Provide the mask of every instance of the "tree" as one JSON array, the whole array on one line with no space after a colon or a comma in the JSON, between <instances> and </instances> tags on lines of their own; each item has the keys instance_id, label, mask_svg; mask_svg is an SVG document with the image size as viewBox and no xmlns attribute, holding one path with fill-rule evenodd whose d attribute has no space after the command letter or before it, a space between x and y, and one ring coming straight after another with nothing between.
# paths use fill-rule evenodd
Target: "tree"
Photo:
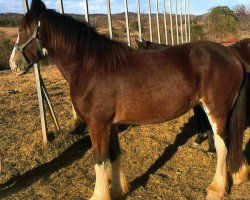
<instances>
[{"instance_id":1,"label":"tree","mask_svg":"<svg viewBox=\"0 0 250 200\"><path fill-rule=\"evenodd\" d=\"M234 8L234 12L236 16L239 21L245 19L247 16L247 9L244 5L240 4L238 5Z\"/></svg>"},{"instance_id":2,"label":"tree","mask_svg":"<svg viewBox=\"0 0 250 200\"><path fill-rule=\"evenodd\" d=\"M230 7L224 6L220 6L213 8L210 10L209 17L211 25L211 27L209 31L209 34L211 34L217 38L223 38L228 37L237 36L238 29L238 25L237 18L233 11L228 8Z\"/></svg>"},{"instance_id":3,"label":"tree","mask_svg":"<svg viewBox=\"0 0 250 200\"><path fill-rule=\"evenodd\" d=\"M250 29L250 25L249 20L250 20L247 9L244 5L240 4L238 5L234 8L234 12L236 16L239 23L240 30L244 31L248 31Z\"/></svg>"},{"instance_id":4,"label":"tree","mask_svg":"<svg viewBox=\"0 0 250 200\"><path fill-rule=\"evenodd\" d=\"M133 21L135 22L132 22L130 27L132 31L139 31L139 26L137 21ZM141 30L143 34L144 31L144 27L141 23Z\"/></svg>"},{"instance_id":5,"label":"tree","mask_svg":"<svg viewBox=\"0 0 250 200\"><path fill-rule=\"evenodd\" d=\"M199 24L198 24L197 20L192 20L191 25L191 37L192 41L202 40L206 39L206 35L205 35L203 26Z\"/></svg>"}]
</instances>

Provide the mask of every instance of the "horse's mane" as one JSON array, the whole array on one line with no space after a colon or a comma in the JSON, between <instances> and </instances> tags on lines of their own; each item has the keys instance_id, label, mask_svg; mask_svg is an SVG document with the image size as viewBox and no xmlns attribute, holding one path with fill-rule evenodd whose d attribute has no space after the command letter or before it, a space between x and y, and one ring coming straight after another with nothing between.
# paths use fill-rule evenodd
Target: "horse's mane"
<instances>
[{"instance_id":1,"label":"horse's mane","mask_svg":"<svg viewBox=\"0 0 250 200\"><path fill-rule=\"evenodd\" d=\"M116 41L111 40L105 36L98 34L95 29L85 22L81 22L70 17L65 15L60 14L52 10L47 9L41 17L41 31L46 34L49 42L55 51L65 54L61 56L72 56L73 59L81 60L83 65L86 70L91 71L102 71L111 70L115 69L120 66L124 66L124 64L127 60L127 57L131 50L127 45Z\"/></svg>"}]
</instances>

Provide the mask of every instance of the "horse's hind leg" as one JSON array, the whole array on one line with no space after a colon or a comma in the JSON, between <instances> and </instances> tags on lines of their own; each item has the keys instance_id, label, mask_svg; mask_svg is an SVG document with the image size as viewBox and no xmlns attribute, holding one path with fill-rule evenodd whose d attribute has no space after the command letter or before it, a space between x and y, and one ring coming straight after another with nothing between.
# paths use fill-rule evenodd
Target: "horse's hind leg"
<instances>
[{"instance_id":1,"label":"horse's hind leg","mask_svg":"<svg viewBox=\"0 0 250 200\"><path fill-rule=\"evenodd\" d=\"M216 172L212 182L208 188L207 189L207 195L206 200L211 200L222 199L223 196L226 191L227 183L227 169L226 165L227 149L224 139L224 129L226 122L227 118L227 114L226 112L218 114L215 110L211 110L204 104L203 103L205 111L206 112L214 133L214 136L215 146L217 154L217 159Z\"/></svg>"},{"instance_id":2,"label":"horse's hind leg","mask_svg":"<svg viewBox=\"0 0 250 200\"><path fill-rule=\"evenodd\" d=\"M109 127L110 126L105 123L92 123L89 125L89 129L91 138L93 154L94 159L96 163L95 165L96 179L95 187L93 195L90 200L110 200L109 186L110 164L108 156L109 154L108 150L109 146Z\"/></svg>"},{"instance_id":3,"label":"horse's hind leg","mask_svg":"<svg viewBox=\"0 0 250 200\"><path fill-rule=\"evenodd\" d=\"M116 199L122 196L126 193L128 192L128 187L129 189L127 182L124 172L121 165L121 161L120 156L121 158L121 153L118 135L118 125L114 125L111 129L110 136L109 148L111 164L112 164L112 183L110 189L110 191L112 199Z\"/></svg>"},{"instance_id":4,"label":"horse's hind leg","mask_svg":"<svg viewBox=\"0 0 250 200\"><path fill-rule=\"evenodd\" d=\"M197 105L193 108L194 114L194 115L197 125L198 133L197 137L194 142L198 144L201 144L206 138L206 137L208 138L208 142L209 146L208 152L215 152L214 142L213 138L213 134L212 129L206 114L204 110L201 105ZM208 134L205 134L206 133Z\"/></svg>"},{"instance_id":5,"label":"horse's hind leg","mask_svg":"<svg viewBox=\"0 0 250 200\"><path fill-rule=\"evenodd\" d=\"M206 114L201 106L202 105L197 105L193 108L194 114L194 116L196 121L198 134L197 137L194 142L198 144L201 144L206 138L206 133L207 129L206 128L206 124L208 120Z\"/></svg>"}]
</instances>

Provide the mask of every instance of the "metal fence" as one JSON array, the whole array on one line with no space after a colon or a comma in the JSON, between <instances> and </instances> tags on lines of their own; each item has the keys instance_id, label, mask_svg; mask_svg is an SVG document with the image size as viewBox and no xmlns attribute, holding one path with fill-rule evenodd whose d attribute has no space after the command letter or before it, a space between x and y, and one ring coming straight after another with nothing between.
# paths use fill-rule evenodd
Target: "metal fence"
<instances>
[{"instance_id":1,"label":"metal fence","mask_svg":"<svg viewBox=\"0 0 250 200\"><path fill-rule=\"evenodd\" d=\"M155 12L157 29L157 33L158 43L161 43L161 34L165 34L165 43L168 44L168 40L170 39L172 45L183 43L190 42L191 38L190 25L190 0L173 0L176 2L172 2L172 0L163 0L161 6L158 0L147 0L148 12L148 17L149 29L150 41L153 42L153 36L152 21L153 19L152 4L155 3L156 8ZM44 84L40 74L39 68L39 64L34 64L34 69L35 73L39 104L41 120L42 127L43 139L44 143L47 143L47 127L45 111L44 106L44 102L47 103L50 112L54 120L57 130L60 130L55 114ZM127 37L126 39L129 46L131 46L130 30L129 25L129 9L128 0L124 0L124 7L126 26ZM141 4L140 0L134 0L137 4L137 10L138 32L138 38L141 42L142 38L141 11ZM110 38L113 39L112 20L112 11L110 0L106 0L107 6L108 25ZM89 18L88 0L84 0L84 10L85 20L90 23ZM59 12L64 14L64 9L63 0L58 0ZM29 9L28 0L22 0L24 12L26 13ZM163 15L163 21L164 33L160 32L161 23L160 25L159 14ZM167 26L167 13L169 13L170 27ZM161 7L163 11L162 13L159 12L159 7ZM175 31L174 27L173 16L175 19ZM175 8L175 12L173 15L173 5ZM170 35L168 34L168 30L170 31ZM167 9L167 4L168 6L169 9Z\"/></svg>"}]
</instances>

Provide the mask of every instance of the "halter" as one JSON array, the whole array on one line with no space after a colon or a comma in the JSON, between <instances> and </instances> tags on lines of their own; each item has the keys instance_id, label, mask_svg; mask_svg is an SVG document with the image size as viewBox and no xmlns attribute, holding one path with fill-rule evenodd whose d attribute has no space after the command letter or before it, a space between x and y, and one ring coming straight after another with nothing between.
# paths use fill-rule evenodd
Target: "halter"
<instances>
[{"instance_id":1,"label":"halter","mask_svg":"<svg viewBox=\"0 0 250 200\"><path fill-rule=\"evenodd\" d=\"M34 31L32 35L29 38L24 44L20 45L16 43L15 42L14 47L18 50L22 57L23 58L21 58L23 62L27 64L25 68L24 66L24 71L27 71L35 62L36 61L31 61L26 55L24 50L25 50L33 40L36 40L37 48L39 52L42 57L45 57L45 55L42 49L43 49L42 45L38 38L37 39L38 32L38 28L40 25L40 21L38 25L39 26L36 26Z\"/></svg>"}]
</instances>

